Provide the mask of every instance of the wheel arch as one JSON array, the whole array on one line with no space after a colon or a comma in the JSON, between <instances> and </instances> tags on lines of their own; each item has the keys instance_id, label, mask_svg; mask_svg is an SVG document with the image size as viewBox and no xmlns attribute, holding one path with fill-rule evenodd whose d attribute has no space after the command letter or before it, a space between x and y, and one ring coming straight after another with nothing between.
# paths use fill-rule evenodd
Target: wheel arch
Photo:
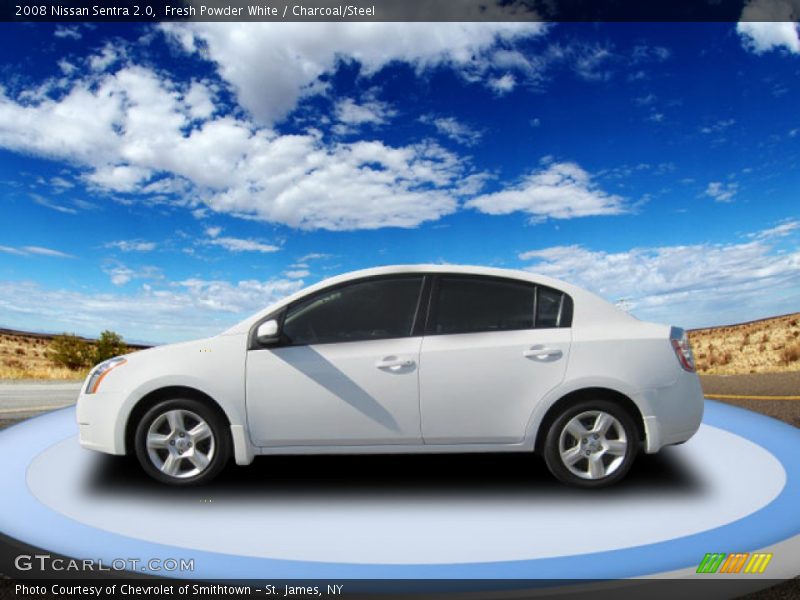
<instances>
[{"instance_id":1,"label":"wheel arch","mask_svg":"<svg viewBox=\"0 0 800 600\"><path fill-rule=\"evenodd\" d=\"M194 387L179 385L172 385L158 388L147 393L136 402L128 415L125 425L124 435L125 445L125 453L129 455L135 453L134 437L138 423L148 410L163 400L178 398L189 398L201 402L214 411L221 417L229 429L231 425L231 420L221 405L208 394Z\"/></svg>"},{"instance_id":2,"label":"wheel arch","mask_svg":"<svg viewBox=\"0 0 800 600\"><path fill-rule=\"evenodd\" d=\"M541 454L547 436L547 432L552 424L562 412L571 406L585 400L597 398L613 402L625 410L632 419L636 427L638 439L643 443L646 439L646 433L643 413L631 397L615 389L599 386L593 386L578 389L568 392L551 404L541 419L535 431L534 446L534 451Z\"/></svg>"}]
</instances>

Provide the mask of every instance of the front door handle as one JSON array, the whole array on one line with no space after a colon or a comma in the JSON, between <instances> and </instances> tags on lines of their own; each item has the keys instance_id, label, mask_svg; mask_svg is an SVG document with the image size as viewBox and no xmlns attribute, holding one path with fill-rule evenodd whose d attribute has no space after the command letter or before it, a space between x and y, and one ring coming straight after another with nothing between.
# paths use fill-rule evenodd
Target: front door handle
<instances>
[{"instance_id":1,"label":"front door handle","mask_svg":"<svg viewBox=\"0 0 800 600\"><path fill-rule=\"evenodd\" d=\"M415 366L415 361L410 359L401 359L397 357L391 356L390 357L386 357L376 362L375 366L381 370L398 371Z\"/></svg>"},{"instance_id":2,"label":"front door handle","mask_svg":"<svg viewBox=\"0 0 800 600\"><path fill-rule=\"evenodd\" d=\"M563 355L562 350L558 349L548 348L542 345L535 345L524 351L522 356L540 361L550 361L560 359Z\"/></svg>"}]
</instances>

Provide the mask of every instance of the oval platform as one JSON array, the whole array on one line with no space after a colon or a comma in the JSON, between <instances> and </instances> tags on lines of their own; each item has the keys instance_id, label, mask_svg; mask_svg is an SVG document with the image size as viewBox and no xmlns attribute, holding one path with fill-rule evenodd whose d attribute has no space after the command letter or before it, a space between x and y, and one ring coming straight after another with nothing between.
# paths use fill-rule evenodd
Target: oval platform
<instances>
[{"instance_id":1,"label":"oval platform","mask_svg":"<svg viewBox=\"0 0 800 600\"><path fill-rule=\"evenodd\" d=\"M541 461L520 455L494 455L391 457L262 457L249 467L231 467L216 481L203 488L175 489L146 480L131 460L101 455L79 448L73 408L48 413L0 432L0 468L6 476L0 500L0 532L28 544L66 556L102 560L105 565L124 557L193 559L194 572L169 572L170 577L215 578L336 579L409 578L438 579L596 579L652 576L683 571L692 573L707 552L748 552L782 546L770 565L770 578L793 577L800 571L795 552L800 546L800 460L800 431L778 421L720 403L707 401L703 427L691 441L655 456L642 456L625 482L611 489L592 491L572 490L554 482Z\"/></svg>"}]
</instances>

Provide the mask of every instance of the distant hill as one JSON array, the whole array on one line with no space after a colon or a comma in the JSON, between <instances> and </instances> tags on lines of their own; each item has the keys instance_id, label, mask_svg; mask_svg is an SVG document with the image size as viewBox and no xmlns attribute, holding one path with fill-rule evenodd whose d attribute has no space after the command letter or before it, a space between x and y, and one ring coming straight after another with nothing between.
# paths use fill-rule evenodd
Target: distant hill
<instances>
[{"instance_id":1,"label":"distant hill","mask_svg":"<svg viewBox=\"0 0 800 600\"><path fill-rule=\"evenodd\" d=\"M800 371L800 312L745 323L694 330L688 332L699 372L706 374L739 374Z\"/></svg>"}]
</instances>

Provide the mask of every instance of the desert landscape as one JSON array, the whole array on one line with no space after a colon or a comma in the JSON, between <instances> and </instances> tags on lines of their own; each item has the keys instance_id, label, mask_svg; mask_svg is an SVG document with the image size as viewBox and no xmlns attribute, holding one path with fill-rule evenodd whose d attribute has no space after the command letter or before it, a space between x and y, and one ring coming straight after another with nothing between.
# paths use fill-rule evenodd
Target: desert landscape
<instances>
[{"instance_id":1,"label":"desert landscape","mask_svg":"<svg viewBox=\"0 0 800 600\"><path fill-rule=\"evenodd\" d=\"M0 337L0 379L34 379L57 380L76 380L86 377L88 369L78 370L72 370L64 366L54 363L48 356L48 348L52 340L52 336L34 334L4 330Z\"/></svg>"},{"instance_id":2,"label":"desert landscape","mask_svg":"<svg viewBox=\"0 0 800 600\"><path fill-rule=\"evenodd\" d=\"M69 368L57 359L58 349L58 339L65 335L44 334L4 329L0 329L0 380L44 380L57 381L84 380L94 362L91 355L97 348L98 340L69 335L73 342L83 345L87 353L86 364L75 368ZM125 344L117 348L120 352L110 352L115 354L142 349L147 346L132 344Z\"/></svg>"},{"instance_id":3,"label":"desert landscape","mask_svg":"<svg viewBox=\"0 0 800 600\"><path fill-rule=\"evenodd\" d=\"M740 324L693 330L688 332L699 373L711 375L742 375L758 373L777 373L795 371L800 371L800 313L794 313Z\"/></svg>"}]
</instances>

